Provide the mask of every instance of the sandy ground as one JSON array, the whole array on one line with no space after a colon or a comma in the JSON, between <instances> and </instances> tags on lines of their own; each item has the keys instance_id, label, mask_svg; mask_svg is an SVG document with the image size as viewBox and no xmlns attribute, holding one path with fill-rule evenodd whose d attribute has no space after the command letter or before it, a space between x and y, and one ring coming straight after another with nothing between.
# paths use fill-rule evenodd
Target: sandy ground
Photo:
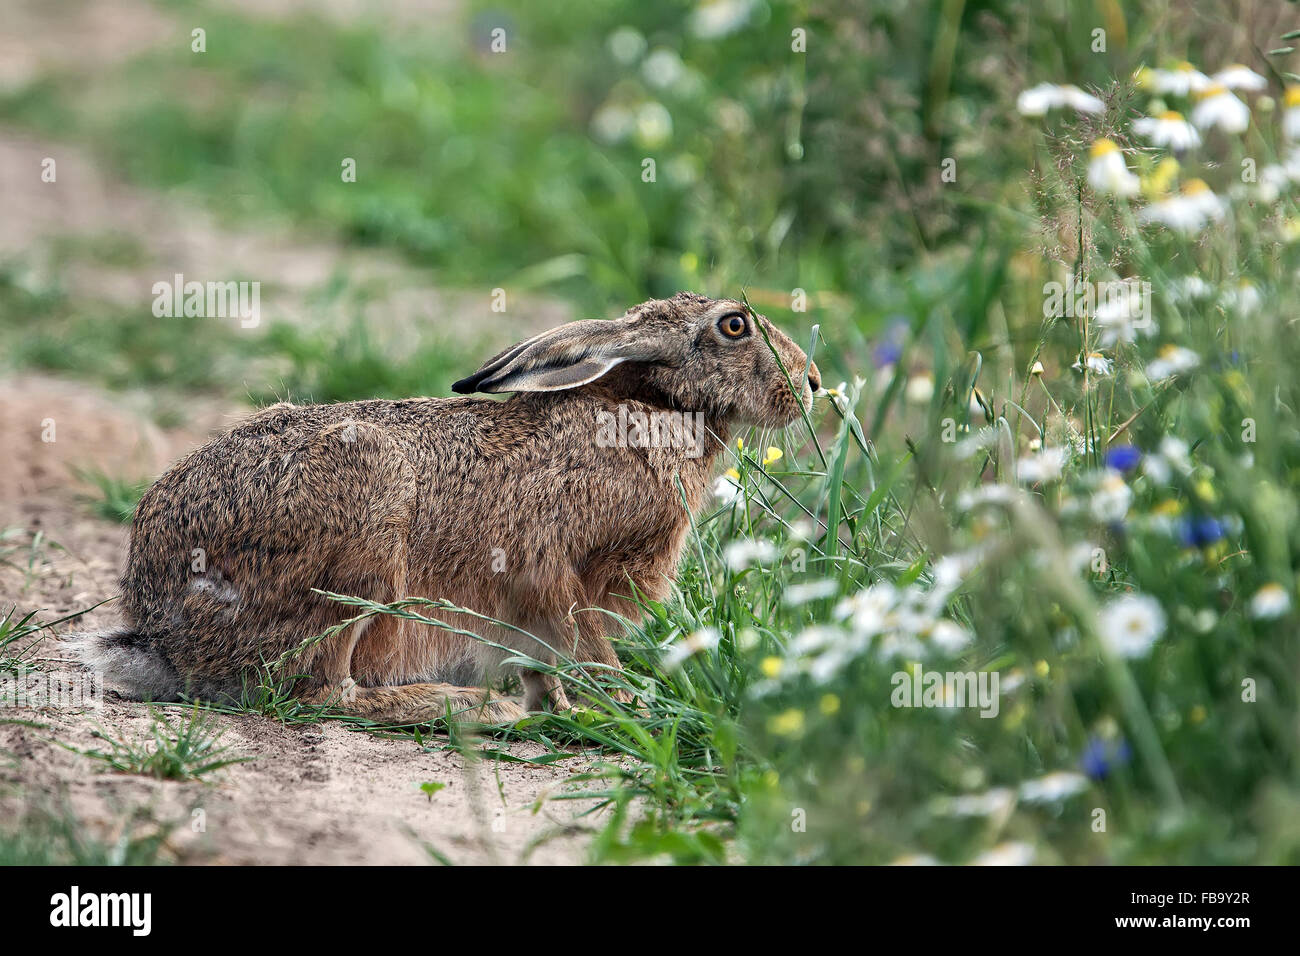
<instances>
[{"instance_id":1,"label":"sandy ground","mask_svg":"<svg viewBox=\"0 0 1300 956\"><path fill-rule=\"evenodd\" d=\"M165 855L181 862L334 864L434 862L426 844L455 863L581 862L591 823L575 818L590 802L550 800L569 775L589 768L595 755L578 755L552 766L466 761L434 740L386 739L333 723L286 726L258 716L216 716L233 753L256 759L218 772L210 782L165 782L110 772L100 763L65 748L103 748L93 733L144 742L152 720L146 706L107 698L99 710L0 707L0 820L17 819L32 807L71 812L94 836L111 841L133 813L176 825ZM180 272L197 279L266 278L261 307L267 321L324 322L311 304L313 291L341 276L372 289L364 316L388 335L415 336L434 330L459 334L493 350L573 317L564 305L542 298L520 301L506 315L491 312L488 290L441 290L419 266L381 251L352 249L327 237L305 235L292 224L220 222L181 193L164 194L128 185L76 145L0 127L0 259L17 259L38 273L49 265L51 245L62 240L127 238L141 252L129 267L82 262L57 277L75 299L149 308L152 284ZM0 566L0 614L11 605L49 621L114 597L128 539L126 527L94 517L71 469L93 467L118 477L155 477L175 459L248 410L190 396L182 404L185 424L167 430L152 423L158 395L111 393L80 383L25 373L0 379L0 531L13 530L0 546L11 565ZM88 76L189 30L176 11L140 0L13 0L0 31L0 89L15 89L51 70L81 70ZM443 23L454 2L329 2L323 12L342 20L365 16L409 28ZM55 635L32 651L47 671L74 673ZM287 15L306 5L298 0L257 3L227 0L248 14ZM76 622L75 629L113 622L111 602ZM41 160L57 159L57 182L40 182ZM430 798L418 786L431 780L446 785ZM513 745L515 756L534 756L539 748Z\"/></svg>"}]
</instances>

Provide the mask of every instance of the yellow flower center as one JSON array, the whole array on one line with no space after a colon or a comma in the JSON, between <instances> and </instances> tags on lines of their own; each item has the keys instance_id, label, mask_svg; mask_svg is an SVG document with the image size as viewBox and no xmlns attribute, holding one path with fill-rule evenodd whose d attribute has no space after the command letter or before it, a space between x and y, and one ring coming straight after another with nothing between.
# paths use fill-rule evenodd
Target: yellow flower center
<instances>
[{"instance_id":1,"label":"yellow flower center","mask_svg":"<svg viewBox=\"0 0 1300 956\"><path fill-rule=\"evenodd\" d=\"M1091 148L1091 158L1096 159L1119 151L1118 146L1110 139L1103 138L1095 141Z\"/></svg>"}]
</instances>

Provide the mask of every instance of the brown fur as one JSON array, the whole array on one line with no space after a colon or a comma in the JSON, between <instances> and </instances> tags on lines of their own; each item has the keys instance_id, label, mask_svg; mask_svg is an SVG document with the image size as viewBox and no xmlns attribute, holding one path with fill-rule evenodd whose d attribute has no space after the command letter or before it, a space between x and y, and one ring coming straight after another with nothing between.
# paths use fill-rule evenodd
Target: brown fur
<instances>
[{"instance_id":1,"label":"brown fur","mask_svg":"<svg viewBox=\"0 0 1300 956\"><path fill-rule=\"evenodd\" d=\"M466 398L365 401L319 406L274 405L182 459L147 491L137 508L123 584L126 629L89 641L85 657L140 697L236 693L245 674L349 617L354 610L312 592L318 588L386 602L409 596L440 598L518 627L537 639L463 615L435 614L438 618L551 664L558 653L617 669L619 661L605 635L611 619L597 608L636 617L631 588L659 600L668 594L691 525L676 479L692 511L702 508L717 458L735 423L783 427L809 407L820 377L797 345L741 303L681 293L671 299L643 303L618 320L570 323L505 351L455 388L517 392L506 401ZM488 720L511 719L522 712L511 699L491 699L478 684L493 676L503 655L470 637L382 615L354 625L302 650L289 666L304 677L295 693L375 720L418 723L452 710L476 709ZM597 414L620 406L648 411L700 411L710 432L700 458L675 447L602 447L596 442ZM526 709L568 707L566 693L555 678L523 671ZM748 334L732 341L717 328L720 316L742 312ZM801 396L796 399L755 322L761 324Z\"/></svg>"}]
</instances>

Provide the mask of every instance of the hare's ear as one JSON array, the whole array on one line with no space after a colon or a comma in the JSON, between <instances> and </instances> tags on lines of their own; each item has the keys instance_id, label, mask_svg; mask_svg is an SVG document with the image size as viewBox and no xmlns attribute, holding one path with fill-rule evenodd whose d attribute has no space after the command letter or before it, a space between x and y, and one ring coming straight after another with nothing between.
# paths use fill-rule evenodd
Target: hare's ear
<instances>
[{"instance_id":1,"label":"hare's ear","mask_svg":"<svg viewBox=\"0 0 1300 956\"><path fill-rule=\"evenodd\" d=\"M632 329L628 323L620 320L581 320L555 328L509 348L490 359L474 374L452 384L453 391L466 394L474 392L551 391L573 388L593 382L624 361L655 361L667 356L667 348Z\"/></svg>"}]
</instances>

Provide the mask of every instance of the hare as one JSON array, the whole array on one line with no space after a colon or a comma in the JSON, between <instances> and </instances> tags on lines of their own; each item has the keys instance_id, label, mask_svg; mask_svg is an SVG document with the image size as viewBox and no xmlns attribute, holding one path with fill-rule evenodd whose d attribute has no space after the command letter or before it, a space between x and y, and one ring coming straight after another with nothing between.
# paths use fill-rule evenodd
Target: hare
<instances>
[{"instance_id":1,"label":"hare","mask_svg":"<svg viewBox=\"0 0 1300 956\"><path fill-rule=\"evenodd\" d=\"M662 600L670 589L692 520L706 500L714 466L735 425L786 426L811 407L820 371L789 338L741 302L683 292L633 307L621 319L572 321L504 350L452 388L459 393L516 393L505 401L481 398L420 398L267 408L185 457L147 489L136 510L122 586L125 627L83 637L79 652L116 690L136 699L237 696L248 671L291 652L295 696L379 722L407 725L466 711L489 723L512 720L529 711L570 707L558 677L522 670L523 707L484 688L507 655L457 628L553 664L558 652L602 670L620 668L606 633L613 613L636 617L635 593ZM379 614L312 641L356 612L313 589L388 602L413 595L441 599L512 627L453 612L436 614L447 630Z\"/></svg>"}]
</instances>

